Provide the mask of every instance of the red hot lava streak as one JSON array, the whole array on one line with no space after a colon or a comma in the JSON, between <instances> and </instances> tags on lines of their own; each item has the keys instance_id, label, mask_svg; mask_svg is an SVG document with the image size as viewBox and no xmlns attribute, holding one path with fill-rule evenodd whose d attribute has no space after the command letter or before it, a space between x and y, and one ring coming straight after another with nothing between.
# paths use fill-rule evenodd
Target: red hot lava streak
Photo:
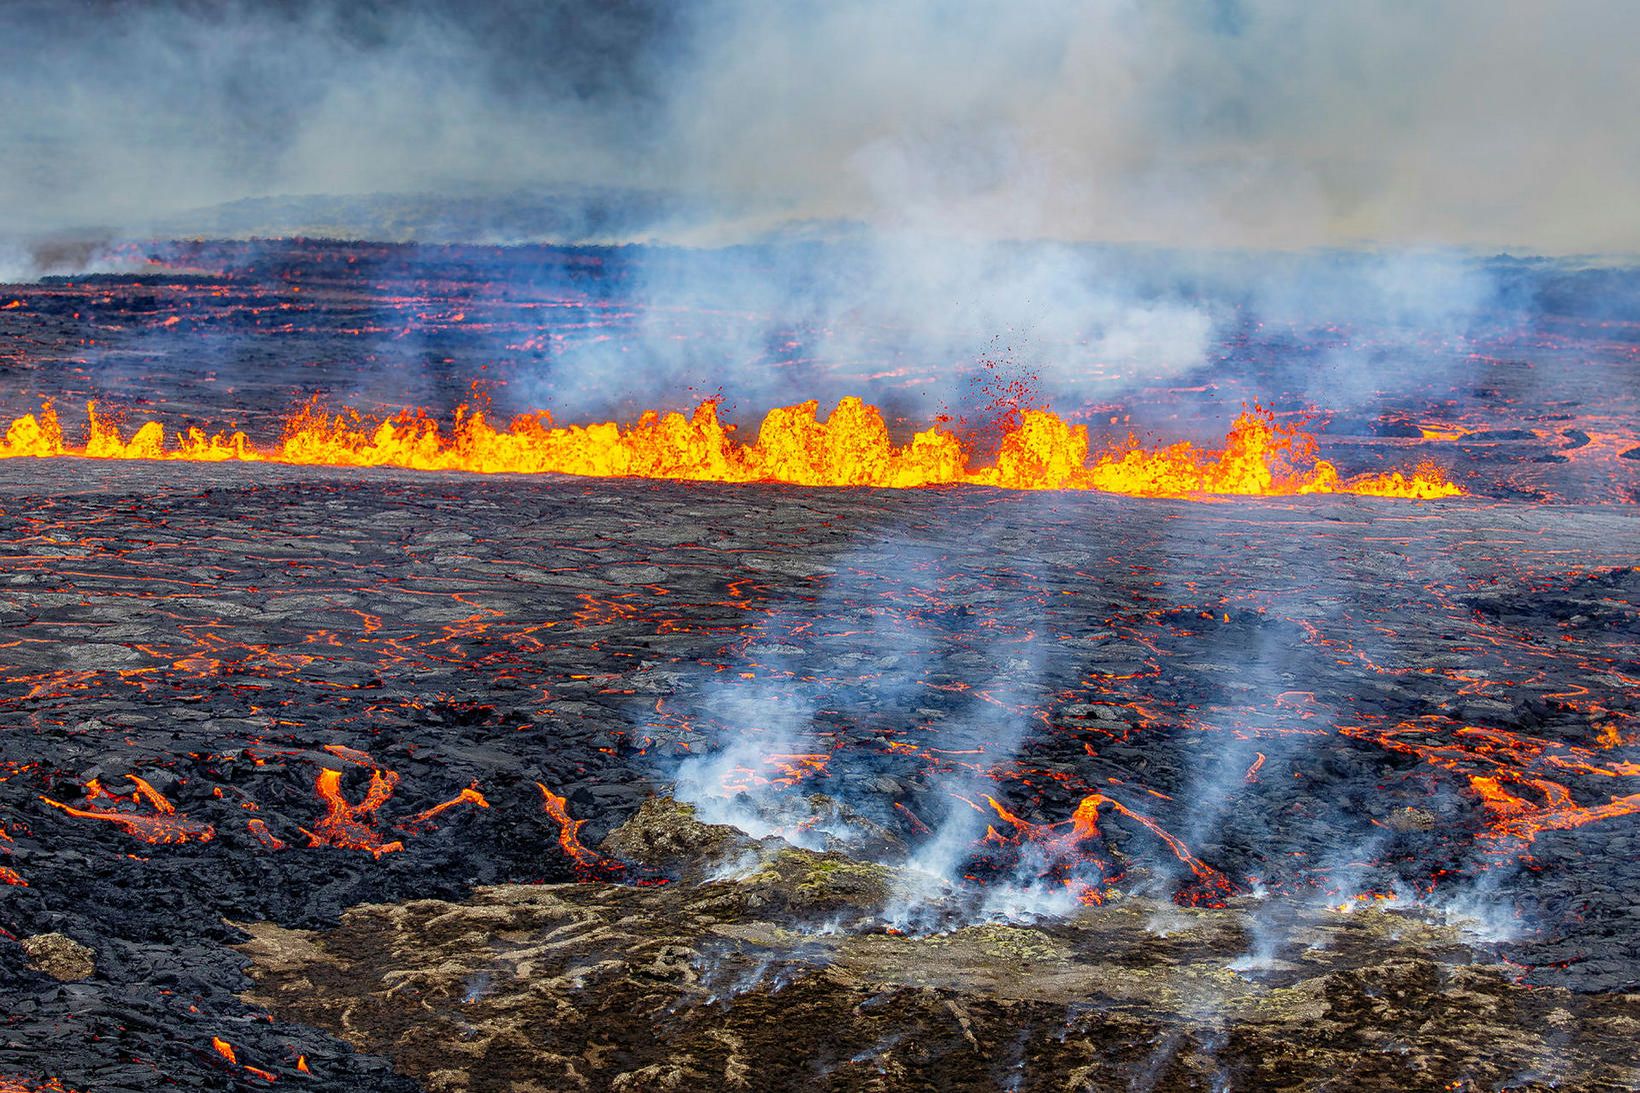
<instances>
[{"instance_id":1,"label":"red hot lava streak","mask_svg":"<svg viewBox=\"0 0 1640 1093\"><path fill-rule=\"evenodd\" d=\"M147 781L136 775L127 775L135 790L128 795L114 794L105 789L99 779L92 778L85 786L85 799L93 805L88 808L74 807L44 796L40 798L43 802L72 816L109 822L133 837L152 844L175 844L210 841L215 835L213 826L192 821L177 812L174 806Z\"/></svg>"}]
</instances>

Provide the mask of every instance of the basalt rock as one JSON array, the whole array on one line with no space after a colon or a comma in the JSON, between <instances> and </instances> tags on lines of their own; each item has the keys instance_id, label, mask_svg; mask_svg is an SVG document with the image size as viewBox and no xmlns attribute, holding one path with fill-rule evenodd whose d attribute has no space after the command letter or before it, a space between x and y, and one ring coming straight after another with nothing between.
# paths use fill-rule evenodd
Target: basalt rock
<instances>
[{"instance_id":1,"label":"basalt rock","mask_svg":"<svg viewBox=\"0 0 1640 1093\"><path fill-rule=\"evenodd\" d=\"M754 839L733 826L700 822L695 806L663 796L647 799L633 818L614 830L599 847L602 851L631 863L671 872L688 884L718 881L734 881L717 892L745 909L818 921L830 916L848 916L851 920L883 910L893 896L891 870L884 866L858 860L836 851L814 851L793 846L778 837ZM836 816L828 799L816 795L812 815Z\"/></svg>"},{"instance_id":2,"label":"basalt rock","mask_svg":"<svg viewBox=\"0 0 1640 1093\"><path fill-rule=\"evenodd\" d=\"M1409 806L1392 811L1387 823L1390 829L1399 833L1427 832L1433 830L1437 822L1437 818L1435 814L1425 809Z\"/></svg>"}]
</instances>

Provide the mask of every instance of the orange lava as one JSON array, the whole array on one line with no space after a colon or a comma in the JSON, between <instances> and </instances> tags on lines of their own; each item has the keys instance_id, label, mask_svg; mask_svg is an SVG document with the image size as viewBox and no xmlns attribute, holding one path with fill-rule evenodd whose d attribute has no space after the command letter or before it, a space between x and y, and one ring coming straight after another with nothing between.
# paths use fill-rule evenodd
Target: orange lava
<instances>
[{"instance_id":1,"label":"orange lava","mask_svg":"<svg viewBox=\"0 0 1640 1093\"><path fill-rule=\"evenodd\" d=\"M285 841L272 834L266 823L262 820L253 818L247 821L247 828L263 847L271 851L283 850L287 845Z\"/></svg>"},{"instance_id":2,"label":"orange lava","mask_svg":"<svg viewBox=\"0 0 1640 1093\"><path fill-rule=\"evenodd\" d=\"M587 879L600 875L606 876L621 872L623 868L619 862L605 857L586 847L580 842L579 833L587 821L574 819L569 815L566 797L555 794L542 783L535 782L542 796L544 810L559 826L559 844L571 860L578 876Z\"/></svg>"},{"instance_id":3,"label":"orange lava","mask_svg":"<svg viewBox=\"0 0 1640 1093\"><path fill-rule=\"evenodd\" d=\"M415 815L401 827L408 829L421 825L448 810L463 804L470 804L478 808L489 809L490 803L474 785L462 790L457 796L433 806Z\"/></svg>"},{"instance_id":4,"label":"orange lava","mask_svg":"<svg viewBox=\"0 0 1640 1093\"><path fill-rule=\"evenodd\" d=\"M723 776L722 785L726 794L744 793L756 786L776 785L790 787L808 778L825 772L831 756L825 753L775 753L763 757L764 772L745 767L738 767Z\"/></svg>"},{"instance_id":5,"label":"orange lava","mask_svg":"<svg viewBox=\"0 0 1640 1093\"><path fill-rule=\"evenodd\" d=\"M654 478L740 483L765 481L810 486L918 487L963 484L1022 490L1087 490L1155 497L1340 493L1420 499L1462 495L1437 466L1344 478L1332 464L1317 457L1314 437L1274 420L1273 413L1256 405L1237 416L1219 450L1182 443L1146 449L1133 440L1103 453L1090 453L1089 432L1046 409L1022 410L1007 424L994 465L971 468L969 446L938 424L896 446L878 408L848 396L821 422L815 400L768 411L752 443L737 440L735 427L720 422L716 400L701 402L691 414L647 412L625 429L614 423L556 426L547 412L520 415L500 429L480 410L463 404L447 428L420 409L378 422L349 409L332 415L312 399L287 419L281 441L272 448L255 448L243 432L208 433L195 427L168 436L158 421L147 421L127 436L92 404L88 406L89 432L83 445L69 444L52 405L13 420L0 441L0 458L69 456L199 462L254 461L333 466L390 466L422 470Z\"/></svg>"},{"instance_id":6,"label":"orange lava","mask_svg":"<svg viewBox=\"0 0 1640 1093\"><path fill-rule=\"evenodd\" d=\"M5 866L0 866L0 884L18 887L28 887L28 883L15 869ZM14 841L4 827L0 825L0 853L11 853L11 845Z\"/></svg>"},{"instance_id":7,"label":"orange lava","mask_svg":"<svg viewBox=\"0 0 1640 1093\"><path fill-rule=\"evenodd\" d=\"M1486 823L1482 835L1502 850L1527 848L1542 832L1561 830L1640 813L1640 793L1612 795L1598 804L1584 805L1575 800L1570 787L1557 779L1561 771L1614 780L1640 777L1640 764L1607 759L1592 749L1496 728L1470 725L1444 727L1437 718L1429 717L1402 722L1389 730L1359 726L1339 726L1343 735L1374 740L1391 750L1416 755L1432 765L1463 775L1483 806Z\"/></svg>"},{"instance_id":8,"label":"orange lava","mask_svg":"<svg viewBox=\"0 0 1640 1093\"><path fill-rule=\"evenodd\" d=\"M167 845L210 841L215 833L212 825L197 823L176 812L176 808L148 782L137 775L127 775L134 788L129 795L110 793L97 778L90 780L85 786L85 799L94 806L80 809L41 795L41 801L72 816L110 822L133 837L152 844ZM152 811L130 811L145 808Z\"/></svg>"},{"instance_id":9,"label":"orange lava","mask_svg":"<svg viewBox=\"0 0 1640 1093\"><path fill-rule=\"evenodd\" d=\"M397 773L375 769L370 770L370 784L363 799L356 805L348 802L341 792L342 771L327 768L320 771L315 784L315 790L328 809L312 830L302 829L309 838L309 847L328 846L366 851L378 859L385 854L403 850L403 843L397 840L387 841L377 830L374 823L375 814L392 795L398 781Z\"/></svg>"},{"instance_id":10,"label":"orange lava","mask_svg":"<svg viewBox=\"0 0 1640 1093\"><path fill-rule=\"evenodd\" d=\"M1029 840L1043 847L1052 861L1091 866L1107 881L1116 879L1114 866L1087 847L1101 839L1099 823L1101 808L1107 808L1141 825L1158 837L1195 877L1193 885L1174 896L1179 902L1217 906L1236 891L1234 884L1222 873L1193 856L1182 841L1151 819L1097 791L1085 796L1067 822L1044 825L1034 824L1019 817L988 795L983 798L991 810L1015 830L1016 838ZM1064 883L1076 893L1079 902L1090 905L1102 903L1106 897L1101 886L1068 877ZM1011 841L991 827L986 834L987 841L1006 842Z\"/></svg>"},{"instance_id":11,"label":"orange lava","mask_svg":"<svg viewBox=\"0 0 1640 1093\"><path fill-rule=\"evenodd\" d=\"M343 790L344 770L321 768L314 781L315 792L326 811L310 828L298 828L308 839L309 848L328 847L364 851L377 858L404 850L403 840L390 838L383 832L383 808L392 800L401 779L396 772L379 768L369 754L344 745L328 744L323 749L344 762L367 769L369 780L361 799L356 803L349 801ZM434 819L463 804L487 810L491 805L474 783L451 798L421 811L394 825L395 830L411 834L423 832ZM266 849L277 852L287 846L259 817L247 820L247 830Z\"/></svg>"},{"instance_id":12,"label":"orange lava","mask_svg":"<svg viewBox=\"0 0 1640 1093\"><path fill-rule=\"evenodd\" d=\"M52 1078L37 1081L23 1078L0 1075L0 1093L74 1093L58 1079Z\"/></svg>"},{"instance_id":13,"label":"orange lava","mask_svg":"<svg viewBox=\"0 0 1640 1093\"><path fill-rule=\"evenodd\" d=\"M1564 786L1543 778L1471 775L1468 780L1489 814L1491 836L1530 843L1543 831L1564 830L1603 820L1640 813L1640 793L1611 798L1602 804L1591 806L1578 805ZM1511 782L1521 788L1529 787L1542 797L1542 803L1534 802L1509 791L1504 785Z\"/></svg>"}]
</instances>

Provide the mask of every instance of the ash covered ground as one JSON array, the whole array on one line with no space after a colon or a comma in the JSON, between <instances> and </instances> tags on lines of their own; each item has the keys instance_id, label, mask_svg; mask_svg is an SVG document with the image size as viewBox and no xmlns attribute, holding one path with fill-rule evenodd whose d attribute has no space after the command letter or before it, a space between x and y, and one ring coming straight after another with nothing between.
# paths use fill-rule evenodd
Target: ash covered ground
<instances>
[{"instance_id":1,"label":"ash covered ground","mask_svg":"<svg viewBox=\"0 0 1640 1093\"><path fill-rule=\"evenodd\" d=\"M1548 306L1462 345L1467 363L1326 425L1324 453L1352 470L1438 456L1474 496L1425 504L1342 497L1204 503L975 490L873 491L73 460L0 462L0 849L1 1075L90 1091L160 1088L495 1089L781 1083L1191 1089L1292 1080L1383 1088L1623 1087L1640 983L1640 798L1640 586L1632 408L1610 379L1634 373L1632 326ZM15 286L5 316L7 405L94 393L172 420L267 427L297 391L438 404L488 376L514 391L539 357L482 313L495 259L462 251L392 272L403 251L296 246L217 275ZM1214 365L1128 400L1150 422L1190 423L1240 392L1296 400L1313 331L1226 336ZM584 276L555 331L621 331L620 279L579 251L552 259ZM390 387L409 361L420 389ZM935 1053L976 1062L939 1072Z\"/></svg>"}]
</instances>

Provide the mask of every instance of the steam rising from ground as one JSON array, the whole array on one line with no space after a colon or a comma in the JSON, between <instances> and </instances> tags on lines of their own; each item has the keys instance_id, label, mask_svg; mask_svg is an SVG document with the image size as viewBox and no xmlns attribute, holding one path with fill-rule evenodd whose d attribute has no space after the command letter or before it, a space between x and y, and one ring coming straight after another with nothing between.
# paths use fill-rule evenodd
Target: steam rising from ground
<instances>
[{"instance_id":1,"label":"steam rising from ground","mask_svg":"<svg viewBox=\"0 0 1640 1093\"><path fill-rule=\"evenodd\" d=\"M722 391L750 413L789 402L796 392L831 403L845 394L862 394L895 410L912 410L924 419L941 406L959 410L972 400L982 361L996 362L1007 376L1030 374L1035 397L1072 407L1147 383L1169 381L1204 361L1213 327L1212 305L1186 300L1166 288L1140 294L1129 272L1096 251L1058 246L965 243L895 234L855 245L749 247L640 263L633 286L638 308L636 336L618 340L592 339L566 345L549 370L522 383L526 403L578 409L663 405L688 391Z\"/></svg>"},{"instance_id":2,"label":"steam rising from ground","mask_svg":"<svg viewBox=\"0 0 1640 1093\"><path fill-rule=\"evenodd\" d=\"M888 540L850 553L812 601L794 605L763 623L726 673L711 672L689 687L692 697L673 699L647 736L684 742L690 750L672 772L677 797L695 804L703 821L732 824L757 837L773 834L815 849L842 849L862 857L883 857L893 837L874 833L872 824L898 828L895 799L913 781L930 778L926 791L914 797L922 834L905 860L907 877L925 877L887 915L906 923L924 913L923 902L961 874L961 868L994 815L982 811L983 795L1003 793L990 774L1011 762L1034 723L1029 711L1042 701L1048 660L1063 655L1031 622L1031 600L1008 591L1027 577L1005 565L992 574L953 570L936 544ZM987 894L987 911L1009 919L1071 908L1075 900L1059 886L1041 887L1032 880L1038 861L1022 861L1018 883L998 883ZM868 770L850 755L848 770L818 772L831 762L831 738L838 733L873 736L881 760ZM831 810L811 811L804 803L811 779L836 801ZM932 774L924 775L923 733L938 733ZM671 734L682 723L692 731L678 738Z\"/></svg>"},{"instance_id":3,"label":"steam rising from ground","mask_svg":"<svg viewBox=\"0 0 1640 1093\"><path fill-rule=\"evenodd\" d=\"M512 381L522 406L551 406L579 419L676 405L681 398L722 391L730 417L754 426L761 411L801 395L829 405L848 393L923 422L940 410L972 414L987 400L981 387L1001 379L1028 378L1030 402L1073 414L1116 404L1143 387L1204 385L1196 404L1220 430L1249 396L1246 389L1220 385L1237 374L1236 346L1250 344L1285 372L1253 397L1285 396L1305 407L1370 418L1416 385L1443 399L1470 397L1477 346L1509 325L1529 321L1535 303L1493 265L1447 250L1237 256L1046 243L1021 244L943 239L896 231L838 244L776 244L709 251L653 252L635 262L629 285L635 328L619 338L570 334L557 341L544 369Z\"/></svg>"},{"instance_id":4,"label":"steam rising from ground","mask_svg":"<svg viewBox=\"0 0 1640 1093\"><path fill-rule=\"evenodd\" d=\"M1469 803L1458 789L1410 789L1415 772L1394 773L1351 728L1376 717L1374 703L1319 698L1307 689L1332 659L1359 658L1388 677L1417 670L1420 656L1382 616L1386 602L1413 612L1439 613L1437 593L1455 579L1440 556L1410 549L1314 574L1302 590L1245 588L1228 558L1223 588L1244 590L1221 601L1201 601L1197 583L1153 580L1170 612L1140 649L1174 694L1171 715L1146 729L1189 755L1155 799L1110 777L1096 753L1068 797L1032 815L1033 741L1085 715L1066 701L1065 681L1091 677L1078 651L1099 644L1098 660L1110 666L1128 625L1117 616L1110 632L1069 641L1040 576L1059 561L1028 540L1029 519L1014 524L981 522L969 531L986 563L973 564L974 551L904 533L877 539L868 533L811 579L813 590L764 620L723 662L684 680L637 734L672 760L659 771L706 821L900 866L901 889L883 912L887 922L910 930L949 924L953 889L973 894L964 913L1013 921L1067 914L1120 870L1120 892L1165 900L1190 889L1192 864L1149 832L1126 838L1122 804L1145 810L1203 862L1216 867L1249 850L1234 894L1262 896L1260 861L1281 876L1279 897L1248 905L1249 950L1236 970L1267 970L1295 943L1293 909L1348 911L1367 906L1418 906L1445 916L1479 944L1512 939L1530 927L1503 888L1509 850L1444 846L1427 866L1448 878L1432 890L1421 872L1403 873L1407 834L1460 823ZM1098 835L1081 843L1055 836L1085 792L1112 793L1117 807L1100 814ZM1198 548L1187 511L1156 527L1161 554ZM1277 806L1268 787L1308 785L1344 770L1350 777ZM1387 600L1355 592L1387 583L1400 590ZM755 863L719 862L719 876L742 874ZM1001 810L1027 811L1024 837ZM1182 927L1158 915L1157 933ZM981 892L963 888L976 875L986 881Z\"/></svg>"}]
</instances>

